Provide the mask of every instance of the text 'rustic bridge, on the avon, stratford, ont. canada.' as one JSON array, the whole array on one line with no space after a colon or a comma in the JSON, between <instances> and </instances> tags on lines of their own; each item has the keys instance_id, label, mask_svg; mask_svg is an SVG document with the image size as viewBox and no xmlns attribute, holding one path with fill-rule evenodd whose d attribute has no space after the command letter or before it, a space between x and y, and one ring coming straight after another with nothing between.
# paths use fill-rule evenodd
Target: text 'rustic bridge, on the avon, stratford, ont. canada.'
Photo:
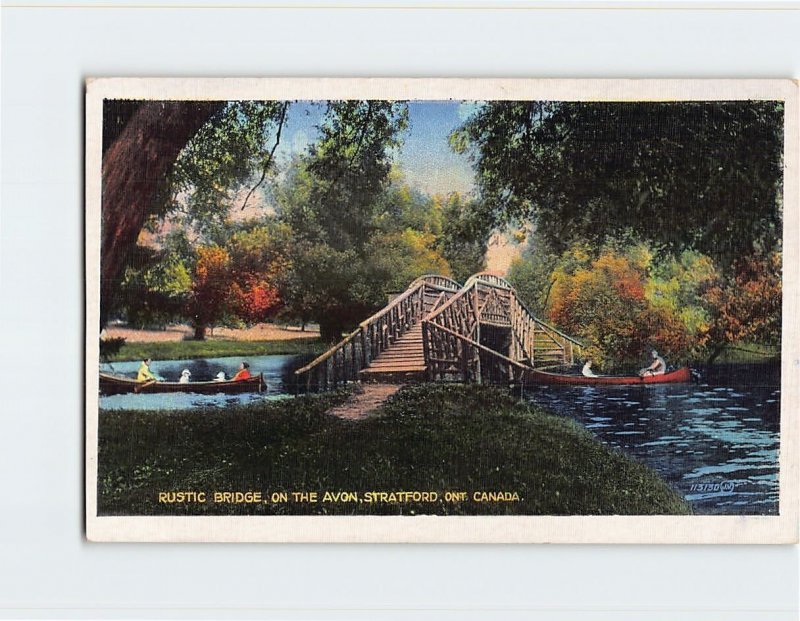
<instances>
[{"instance_id":1,"label":"text 'rustic bridge, on the avon, stratford, ont. canada.'","mask_svg":"<svg viewBox=\"0 0 800 621\"><path fill-rule=\"evenodd\" d=\"M485 383L516 384L524 382L528 371L572 365L581 352L581 343L534 316L521 301L513 287L503 278L486 271L470 277L463 286L449 278L437 275L421 276L380 311L362 322L358 328L326 352L296 372L299 387L309 391L331 390L353 381L392 383L424 381L451 381Z\"/></svg>"}]
</instances>

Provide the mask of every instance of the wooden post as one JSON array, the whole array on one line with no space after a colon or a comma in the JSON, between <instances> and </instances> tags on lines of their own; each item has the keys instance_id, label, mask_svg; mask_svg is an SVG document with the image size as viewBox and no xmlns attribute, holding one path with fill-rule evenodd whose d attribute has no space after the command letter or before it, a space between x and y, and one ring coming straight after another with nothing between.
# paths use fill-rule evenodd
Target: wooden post
<instances>
[{"instance_id":1,"label":"wooden post","mask_svg":"<svg viewBox=\"0 0 800 621\"><path fill-rule=\"evenodd\" d=\"M473 310L475 322L475 342L480 343L480 312L479 307L478 286L477 281L473 286ZM480 385L482 382L482 375L481 368L480 351L476 349L476 382Z\"/></svg>"},{"instance_id":2,"label":"wooden post","mask_svg":"<svg viewBox=\"0 0 800 621\"><path fill-rule=\"evenodd\" d=\"M367 350L367 336L366 334L367 328L361 326L360 337L361 345L362 369L366 368L369 364L369 353Z\"/></svg>"},{"instance_id":3,"label":"wooden post","mask_svg":"<svg viewBox=\"0 0 800 621\"><path fill-rule=\"evenodd\" d=\"M468 358L470 354L466 342L459 340L457 350L460 349L461 353L460 357L461 361L462 373L463 382L468 383L469 379L469 367ZM478 365L480 364L478 357Z\"/></svg>"},{"instance_id":4,"label":"wooden post","mask_svg":"<svg viewBox=\"0 0 800 621\"><path fill-rule=\"evenodd\" d=\"M425 372L426 380L429 381L431 380L430 355L429 351L428 332L429 327L427 322L423 320L422 323L423 356L426 368Z\"/></svg>"}]
</instances>

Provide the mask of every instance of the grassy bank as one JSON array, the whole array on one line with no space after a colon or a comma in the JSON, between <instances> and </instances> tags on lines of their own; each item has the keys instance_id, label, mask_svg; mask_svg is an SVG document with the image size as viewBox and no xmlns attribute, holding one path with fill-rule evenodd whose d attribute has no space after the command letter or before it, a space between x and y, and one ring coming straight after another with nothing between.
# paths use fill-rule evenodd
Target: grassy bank
<instances>
[{"instance_id":1,"label":"grassy bank","mask_svg":"<svg viewBox=\"0 0 800 621\"><path fill-rule=\"evenodd\" d=\"M744 343L726 347L714 362L719 363L747 363L754 364L761 363L780 358L781 353L780 346L774 346L761 344Z\"/></svg>"},{"instance_id":2,"label":"grassy bank","mask_svg":"<svg viewBox=\"0 0 800 621\"><path fill-rule=\"evenodd\" d=\"M293 354L317 355L327 350L330 346L319 339L295 339L259 341L212 340L200 341L186 340L145 343L139 342L124 344L119 352L109 357L109 362L139 360L149 357L155 360L174 360L236 356L244 357L262 355Z\"/></svg>"},{"instance_id":3,"label":"grassy bank","mask_svg":"<svg viewBox=\"0 0 800 621\"><path fill-rule=\"evenodd\" d=\"M417 514L679 514L689 512L686 503L650 469L604 447L575 423L514 400L506 390L473 386L428 385L404 388L382 408L379 416L359 422L346 421L324 414L327 408L347 398L344 393L309 396L252 406L212 410L125 412L103 410L100 414L99 476L99 510L101 514ZM362 502L252 504L204 503L159 504L157 492L161 491L261 491L267 496L274 491L356 491ZM366 491L437 491L441 496L436 502L366 503ZM483 491L502 491L517 494L520 499L502 502L475 502L472 494ZM445 491L466 491L468 500L445 502L442 496Z\"/></svg>"}]
</instances>

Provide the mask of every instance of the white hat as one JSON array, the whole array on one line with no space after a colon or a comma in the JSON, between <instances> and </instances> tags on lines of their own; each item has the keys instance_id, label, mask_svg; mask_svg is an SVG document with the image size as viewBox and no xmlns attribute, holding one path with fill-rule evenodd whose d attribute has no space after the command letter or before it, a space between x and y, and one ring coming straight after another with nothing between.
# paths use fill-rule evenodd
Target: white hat
<instances>
[{"instance_id":1,"label":"white hat","mask_svg":"<svg viewBox=\"0 0 800 621\"><path fill-rule=\"evenodd\" d=\"M191 371L190 373L189 369L184 369L182 372L182 376L191 376Z\"/></svg>"},{"instance_id":2,"label":"white hat","mask_svg":"<svg viewBox=\"0 0 800 621\"><path fill-rule=\"evenodd\" d=\"M225 373L221 371L216 376L216 380L226 380Z\"/></svg>"}]
</instances>

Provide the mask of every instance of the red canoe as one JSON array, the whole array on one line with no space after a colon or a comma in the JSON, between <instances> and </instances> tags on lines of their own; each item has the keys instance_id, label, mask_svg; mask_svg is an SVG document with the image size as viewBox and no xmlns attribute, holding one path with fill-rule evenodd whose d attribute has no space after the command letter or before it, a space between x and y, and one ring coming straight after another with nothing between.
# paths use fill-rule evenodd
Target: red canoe
<instances>
[{"instance_id":1,"label":"red canoe","mask_svg":"<svg viewBox=\"0 0 800 621\"><path fill-rule=\"evenodd\" d=\"M610 376L588 377L581 375L567 375L538 371L529 371L528 376L529 380L539 384L597 385L624 385L647 384L680 383L691 381L691 373L689 367L683 367L674 371L660 375L649 375L644 377L634 376Z\"/></svg>"},{"instance_id":2,"label":"red canoe","mask_svg":"<svg viewBox=\"0 0 800 621\"><path fill-rule=\"evenodd\" d=\"M233 394L253 392L262 392L266 387L262 373L245 380L233 381L208 381L184 383L155 381L151 382L138 382L133 379L100 372L99 379L100 392L105 395L110 395L130 393L154 393L175 392L209 394L216 394L220 393Z\"/></svg>"}]
</instances>

